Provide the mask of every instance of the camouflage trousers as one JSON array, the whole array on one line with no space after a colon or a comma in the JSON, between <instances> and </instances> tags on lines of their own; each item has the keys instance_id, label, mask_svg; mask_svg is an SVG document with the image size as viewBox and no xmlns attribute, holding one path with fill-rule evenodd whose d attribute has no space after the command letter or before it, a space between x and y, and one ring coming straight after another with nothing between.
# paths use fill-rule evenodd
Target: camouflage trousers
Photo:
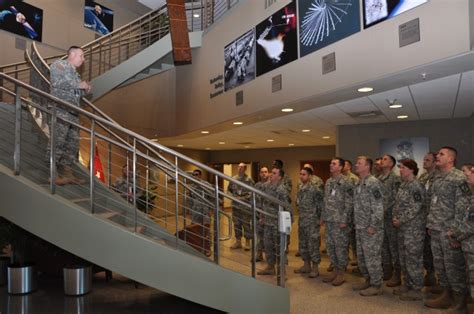
<instances>
[{"instance_id":1,"label":"camouflage trousers","mask_svg":"<svg viewBox=\"0 0 474 314\"><path fill-rule=\"evenodd\" d=\"M426 271L430 272L434 272L433 256L431 248L431 236L425 231L424 245L423 256L423 265Z\"/></svg>"},{"instance_id":2,"label":"camouflage trousers","mask_svg":"<svg viewBox=\"0 0 474 314\"><path fill-rule=\"evenodd\" d=\"M252 239L252 234L251 225L252 215L245 209L241 208L237 206L233 206L232 219L234 227L234 231L236 239L239 240L243 237L247 239Z\"/></svg>"},{"instance_id":3,"label":"camouflage trousers","mask_svg":"<svg viewBox=\"0 0 474 314\"><path fill-rule=\"evenodd\" d=\"M350 247L352 251L353 256L357 259L357 253L356 236L356 232L353 224L351 224L350 227L349 244Z\"/></svg>"},{"instance_id":4,"label":"camouflage trousers","mask_svg":"<svg viewBox=\"0 0 474 314\"><path fill-rule=\"evenodd\" d=\"M404 282L407 287L417 290L422 289L424 285L423 272L423 260L420 258L423 252L425 233L425 225L413 226L407 225L400 228L398 232L398 239L400 263Z\"/></svg>"},{"instance_id":5,"label":"camouflage trousers","mask_svg":"<svg viewBox=\"0 0 474 314\"><path fill-rule=\"evenodd\" d=\"M57 112L57 120L55 126L55 146L54 148L55 152L56 164L62 166L70 166L78 161L79 147L79 129L68 122L64 122L62 119L78 124L79 124L79 117L68 112L58 109ZM48 164L49 164L50 158L51 144L49 139L46 158ZM51 131L51 125L50 127L50 133Z\"/></svg>"},{"instance_id":6,"label":"camouflage trousers","mask_svg":"<svg viewBox=\"0 0 474 314\"><path fill-rule=\"evenodd\" d=\"M356 229L356 237L358 260L358 266L363 277L367 279L372 286L381 286L383 282L382 259L382 245L384 234L383 230L377 230L374 235L369 235L366 229Z\"/></svg>"},{"instance_id":7,"label":"camouflage trousers","mask_svg":"<svg viewBox=\"0 0 474 314\"><path fill-rule=\"evenodd\" d=\"M466 263L469 281L470 294L472 299L474 299L474 250L473 252L474 244L474 236L471 236L463 241L462 244L462 250L463 250Z\"/></svg>"},{"instance_id":8,"label":"camouflage trousers","mask_svg":"<svg viewBox=\"0 0 474 314\"><path fill-rule=\"evenodd\" d=\"M265 251L264 250L264 225L260 223L257 223L257 241L256 245L257 253Z\"/></svg>"},{"instance_id":9,"label":"camouflage trousers","mask_svg":"<svg viewBox=\"0 0 474 314\"><path fill-rule=\"evenodd\" d=\"M431 235L431 244L433 255L434 266L439 278L440 284L441 287L450 289L454 292L462 294L466 293L467 289L466 275L464 255L461 248L454 248L450 245L450 241L445 232L443 232L432 230Z\"/></svg>"},{"instance_id":10,"label":"camouflage trousers","mask_svg":"<svg viewBox=\"0 0 474 314\"><path fill-rule=\"evenodd\" d=\"M271 265L275 265L277 257L280 255L280 235L278 231L278 223L276 220L274 224L270 224L266 223L264 227L264 242L265 256L267 263Z\"/></svg>"},{"instance_id":11,"label":"camouflage trousers","mask_svg":"<svg viewBox=\"0 0 474 314\"><path fill-rule=\"evenodd\" d=\"M344 271L348 264L348 250L349 240L351 229L348 225L346 228L340 228L340 223L334 222L325 222L325 233L326 247L327 251L331 264L339 270Z\"/></svg>"},{"instance_id":12,"label":"camouflage trousers","mask_svg":"<svg viewBox=\"0 0 474 314\"><path fill-rule=\"evenodd\" d=\"M304 261L311 261L317 264L321 263L320 244L320 226L319 222L314 223L314 217L308 216L304 216L300 215L298 221L298 232L299 248L301 256Z\"/></svg>"},{"instance_id":13,"label":"camouflage trousers","mask_svg":"<svg viewBox=\"0 0 474 314\"><path fill-rule=\"evenodd\" d=\"M392 223L392 211L390 208L384 215L384 236L382 254L382 259L384 268L388 266L388 267L392 266L395 269L400 269L400 265L398 243L398 229L395 228Z\"/></svg>"}]
</instances>

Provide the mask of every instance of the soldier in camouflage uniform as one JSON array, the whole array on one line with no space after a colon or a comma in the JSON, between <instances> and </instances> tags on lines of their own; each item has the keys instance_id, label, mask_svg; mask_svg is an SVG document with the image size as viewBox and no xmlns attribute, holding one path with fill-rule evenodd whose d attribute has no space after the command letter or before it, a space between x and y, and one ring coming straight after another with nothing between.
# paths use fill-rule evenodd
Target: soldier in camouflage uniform
<instances>
[{"instance_id":1,"label":"soldier in camouflage uniform","mask_svg":"<svg viewBox=\"0 0 474 314\"><path fill-rule=\"evenodd\" d=\"M421 290L423 287L423 261L420 257L423 251L423 246L425 235L426 217L424 212L423 203L425 196L425 191L424 186L415 178L418 173L418 168L416 162L411 159L405 159L400 162L400 173L403 181L398 191L395 202L392 215L392 223L398 230L398 234L399 254L403 277L403 284L394 290L394 294L399 295L401 300L408 301L422 300Z\"/></svg>"},{"instance_id":2,"label":"soldier in camouflage uniform","mask_svg":"<svg viewBox=\"0 0 474 314\"><path fill-rule=\"evenodd\" d=\"M448 232L448 236L461 242L461 246L466 262L468 269L469 276L470 290L471 299L474 300L474 167L471 166L470 168L464 171L471 189L470 205L469 209L464 216L462 222L457 229L453 230L452 232ZM468 313L474 313L474 304L468 304Z\"/></svg>"},{"instance_id":3,"label":"soldier in camouflage uniform","mask_svg":"<svg viewBox=\"0 0 474 314\"><path fill-rule=\"evenodd\" d=\"M385 202L384 225L385 234L382 255L384 271L384 279L391 279L385 284L389 287L394 287L400 285L401 281L401 271L398 253L398 239L397 230L392 224L392 211L397 193L401 182L400 177L396 175L393 171L396 161L394 157L390 155L384 155L381 162L382 172L378 178L384 184L384 198Z\"/></svg>"},{"instance_id":4,"label":"soldier in camouflage uniform","mask_svg":"<svg viewBox=\"0 0 474 314\"><path fill-rule=\"evenodd\" d=\"M202 185L195 183L190 184L192 190L189 195L189 203L188 205L191 212L191 218L193 223L199 224L205 226L210 226L210 217L212 213L211 208L205 201L206 200L212 201L212 197L206 189ZM202 180L202 172L198 169L193 170L193 177L198 180L203 184L211 188L211 187L207 182Z\"/></svg>"},{"instance_id":5,"label":"soldier in camouflage uniform","mask_svg":"<svg viewBox=\"0 0 474 314\"><path fill-rule=\"evenodd\" d=\"M431 189L434 182L439 172L436 170L436 166L435 162L436 158L436 153L430 152L424 156L423 163L423 167L425 171L420 175L419 179L420 183L424 186L426 194L424 199L423 208L426 217L428 216L429 212L431 197ZM425 270L425 274L424 285L428 287L433 291L437 285L437 283L433 261L433 257L431 249L431 237L428 232L425 232L424 246L423 257L423 263Z\"/></svg>"},{"instance_id":6,"label":"soldier in camouflage uniform","mask_svg":"<svg viewBox=\"0 0 474 314\"><path fill-rule=\"evenodd\" d=\"M242 248L241 239L243 234L245 240L244 248L246 251L250 250L250 240L252 236L251 226L252 214L249 208L233 200L232 205L232 218L234 226L234 230L236 241L231 247L231 249L237 249ZM228 187L228 192L233 196L242 201L249 203L251 198L251 194L250 191L234 183L230 183ZM238 175L234 176L234 179L251 186L254 186L254 181L244 173L247 168L244 162L238 165ZM244 233L241 232L243 228Z\"/></svg>"},{"instance_id":7,"label":"soldier in camouflage uniform","mask_svg":"<svg viewBox=\"0 0 474 314\"><path fill-rule=\"evenodd\" d=\"M342 174L344 164L344 160L340 158L333 158L330 164L330 168L331 178L328 179L325 186L324 201L324 207L322 215L322 220L325 226L326 246L328 255L335 268L331 275L323 279L324 282L331 283L335 286L340 286L345 282L344 273L348 263L348 250L350 231L350 226L352 221L353 201L353 186L347 177Z\"/></svg>"},{"instance_id":8,"label":"soldier in camouflage uniform","mask_svg":"<svg viewBox=\"0 0 474 314\"><path fill-rule=\"evenodd\" d=\"M358 264L362 275L365 279L365 282L353 285L353 290L360 291L360 295L365 296L372 296L382 294L383 273L381 264L382 246L384 234L384 210L383 187L382 183L370 174L372 164L372 160L365 156L360 156L357 161L356 166L356 172L359 174L360 180L354 191L354 223L356 231L357 244Z\"/></svg>"},{"instance_id":9,"label":"soldier in camouflage uniform","mask_svg":"<svg viewBox=\"0 0 474 314\"><path fill-rule=\"evenodd\" d=\"M55 151L56 163L58 167L58 173L55 183L59 185L70 184L83 184L85 181L78 178L72 173L72 165L78 161L79 147L79 129L70 123L79 124L79 116L77 112L67 108L58 105L56 108L57 121L55 125ZM84 60L83 52L81 48L74 46L68 49L67 60L57 60L51 66L50 70L51 94L73 105L80 107L80 98L91 90L91 86L86 81L82 81L76 70L83 64ZM50 147L49 143L47 150L47 159L49 164Z\"/></svg>"},{"instance_id":10,"label":"soldier in camouflage uniform","mask_svg":"<svg viewBox=\"0 0 474 314\"><path fill-rule=\"evenodd\" d=\"M295 273L309 273L309 277L316 278L319 274L318 266L321 261L320 248L320 218L323 205L323 190L311 183L310 178L312 174L311 168L305 167L300 172L300 176L301 186L297 194L297 206L299 214L298 228L300 252L304 262L304 265L300 268L295 270Z\"/></svg>"},{"instance_id":11,"label":"soldier in camouflage uniform","mask_svg":"<svg viewBox=\"0 0 474 314\"><path fill-rule=\"evenodd\" d=\"M350 211L352 212L350 230L351 228L349 244L352 250L353 260L351 261L351 265L356 266L357 266L357 253L356 238L355 231L353 223L353 209ZM345 160L345 165L343 170L343 174L350 180L353 186L357 185L359 181L359 177L355 174L352 171L352 162L348 160ZM355 272L354 268L352 271ZM358 271L357 267L356 270Z\"/></svg>"},{"instance_id":12,"label":"soldier in camouflage uniform","mask_svg":"<svg viewBox=\"0 0 474 314\"><path fill-rule=\"evenodd\" d=\"M257 248L257 252L256 261L258 262L263 260L264 242L264 224L261 215L258 215L257 230L257 242L256 244ZM259 173L260 181L255 184L255 188L263 192L266 192L266 187L269 183L269 179L270 177L268 169L266 166L262 166ZM263 209L263 199L257 196L256 200L258 208Z\"/></svg>"},{"instance_id":13,"label":"soldier in camouflage uniform","mask_svg":"<svg viewBox=\"0 0 474 314\"><path fill-rule=\"evenodd\" d=\"M462 222L468 210L471 194L470 189L462 172L454 167L457 152L454 148L448 147L444 147L439 150L436 160L436 165L440 172L439 176L432 186L432 194L430 208L430 212L428 216L427 225L431 234L431 242L435 268L439 278L441 288L443 289L443 293L437 298L425 301L425 305L432 308L447 308L453 304L454 297L454 306L465 306L467 294L467 284L465 274L465 262L460 242L454 238L447 236L451 233L456 231Z\"/></svg>"},{"instance_id":14,"label":"soldier in camouflage uniform","mask_svg":"<svg viewBox=\"0 0 474 314\"><path fill-rule=\"evenodd\" d=\"M112 186L113 190L119 193L125 199L130 203L134 203L133 194L133 171L125 164L122 168L122 176L116 180ZM138 178L139 178L139 174L137 171L136 194L136 199L140 198L145 192L140 186Z\"/></svg>"},{"instance_id":15,"label":"soldier in camouflage uniform","mask_svg":"<svg viewBox=\"0 0 474 314\"><path fill-rule=\"evenodd\" d=\"M278 229L278 219L279 205L269 201L270 200L264 200L264 211L270 214L276 216L276 218L272 218L268 216L263 216L264 228L264 246L267 264L266 268L258 272L258 275L275 275L275 269L276 259L280 252L280 235ZM282 179L284 175L284 171L277 168L273 168L269 183L266 186L266 193L269 195L274 197L287 205L283 210L288 210L290 206L290 197L287 189L282 183Z\"/></svg>"}]
</instances>

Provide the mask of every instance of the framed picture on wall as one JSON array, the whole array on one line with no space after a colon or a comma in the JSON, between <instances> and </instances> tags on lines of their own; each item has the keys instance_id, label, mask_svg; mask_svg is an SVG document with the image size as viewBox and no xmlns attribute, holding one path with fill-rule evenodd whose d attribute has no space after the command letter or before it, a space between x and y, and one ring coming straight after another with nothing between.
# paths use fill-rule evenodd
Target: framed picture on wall
<instances>
[{"instance_id":1,"label":"framed picture on wall","mask_svg":"<svg viewBox=\"0 0 474 314\"><path fill-rule=\"evenodd\" d=\"M420 5L428 2L428 0L363 0L364 24L364 28L367 28L383 21L394 17L404 12L412 9Z\"/></svg>"},{"instance_id":2,"label":"framed picture on wall","mask_svg":"<svg viewBox=\"0 0 474 314\"><path fill-rule=\"evenodd\" d=\"M403 159L412 159L416 161L419 169L422 169L423 163L423 159L426 153L430 152L429 143L429 139L426 137L413 137L409 138L383 139L380 140L380 151L379 149L380 156L387 154L391 155L396 158L397 164Z\"/></svg>"},{"instance_id":3,"label":"framed picture on wall","mask_svg":"<svg viewBox=\"0 0 474 314\"><path fill-rule=\"evenodd\" d=\"M225 47L224 50L225 67L224 71L225 91L229 90L253 80L255 77L255 29L253 28L237 39Z\"/></svg>"},{"instance_id":4,"label":"framed picture on wall","mask_svg":"<svg viewBox=\"0 0 474 314\"><path fill-rule=\"evenodd\" d=\"M94 1L86 0L84 10L84 26L102 35L105 35L113 31L113 24L114 12L106 7Z\"/></svg>"},{"instance_id":5,"label":"framed picture on wall","mask_svg":"<svg viewBox=\"0 0 474 314\"><path fill-rule=\"evenodd\" d=\"M22 1L12 0L0 0L0 29L37 41L42 41L43 10Z\"/></svg>"}]
</instances>

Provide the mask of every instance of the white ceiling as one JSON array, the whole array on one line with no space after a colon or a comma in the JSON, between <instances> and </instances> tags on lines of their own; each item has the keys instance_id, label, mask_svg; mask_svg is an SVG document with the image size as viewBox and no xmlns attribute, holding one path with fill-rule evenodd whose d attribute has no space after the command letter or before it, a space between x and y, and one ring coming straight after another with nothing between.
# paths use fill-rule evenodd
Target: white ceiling
<instances>
[{"instance_id":1,"label":"white ceiling","mask_svg":"<svg viewBox=\"0 0 474 314\"><path fill-rule=\"evenodd\" d=\"M264 148L299 146L335 145L337 125L376 123L382 123L400 121L397 115L409 115L404 121L468 117L474 112L474 70L469 71L401 87L353 99L295 113L286 114L276 118L241 126L231 127L227 130L206 135L201 135L199 131L173 138L167 138L159 139L160 143L174 148L181 144L184 148L217 150ZM370 117L354 117L355 113L373 112L381 112L380 115ZM393 101L404 106L399 109L390 109L388 101ZM303 134L302 129L308 129L311 131ZM328 135L330 139L322 139ZM273 138L273 142L266 141Z\"/></svg>"}]
</instances>

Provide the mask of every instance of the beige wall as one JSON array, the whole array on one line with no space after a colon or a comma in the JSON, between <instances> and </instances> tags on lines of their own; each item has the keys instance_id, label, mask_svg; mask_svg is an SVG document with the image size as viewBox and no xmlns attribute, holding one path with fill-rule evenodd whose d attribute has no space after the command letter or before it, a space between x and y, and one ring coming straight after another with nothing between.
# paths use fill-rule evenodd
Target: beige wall
<instances>
[{"instance_id":1,"label":"beige wall","mask_svg":"<svg viewBox=\"0 0 474 314\"><path fill-rule=\"evenodd\" d=\"M45 56L61 53L71 45L83 45L95 39L96 33L83 27L84 11L84 0L27 0L26 2L43 10L43 38L42 42L39 46L40 52ZM126 24L146 13L149 9L138 3L137 0L101 0L100 3L114 11L114 29ZM23 51L19 50L15 48L15 37L24 39L28 42L27 47L29 47L31 41L23 37L1 30L0 31L0 65L23 61Z\"/></svg>"},{"instance_id":2,"label":"beige wall","mask_svg":"<svg viewBox=\"0 0 474 314\"><path fill-rule=\"evenodd\" d=\"M434 151L443 146L452 146L458 150L458 166L464 163L471 162L474 158L474 116L470 118L414 121L374 124L338 126L338 153L345 158L355 159L359 155L368 155L374 157L379 155L379 143L380 139L398 138L405 137L429 137L430 150Z\"/></svg>"},{"instance_id":3,"label":"beige wall","mask_svg":"<svg viewBox=\"0 0 474 314\"><path fill-rule=\"evenodd\" d=\"M259 114L263 111L317 95L324 95L368 81L374 80L425 64L470 51L469 16L468 0L447 1L443 0L432 0L425 4L371 28L367 29L257 78L249 83L211 99L208 95L214 90L208 80L223 73L224 64L223 55L224 48L228 43L237 38L290 1L283 1L265 10L262 2L246 1L239 5L215 27L203 35L202 48L193 54L193 64L177 68L177 80L180 84L180 90L187 91L177 93L177 105L180 109L180 113L177 117L177 133L181 134L241 117ZM420 18L421 41L399 49L398 25L416 18ZM337 71L323 77L321 73L321 57L335 51L337 58ZM282 73L283 81L283 91L271 93L271 77ZM235 107L235 91L244 90L244 105ZM440 11L444 19L450 23L440 23ZM317 107L321 103L309 103L308 106Z\"/></svg>"}]
</instances>

